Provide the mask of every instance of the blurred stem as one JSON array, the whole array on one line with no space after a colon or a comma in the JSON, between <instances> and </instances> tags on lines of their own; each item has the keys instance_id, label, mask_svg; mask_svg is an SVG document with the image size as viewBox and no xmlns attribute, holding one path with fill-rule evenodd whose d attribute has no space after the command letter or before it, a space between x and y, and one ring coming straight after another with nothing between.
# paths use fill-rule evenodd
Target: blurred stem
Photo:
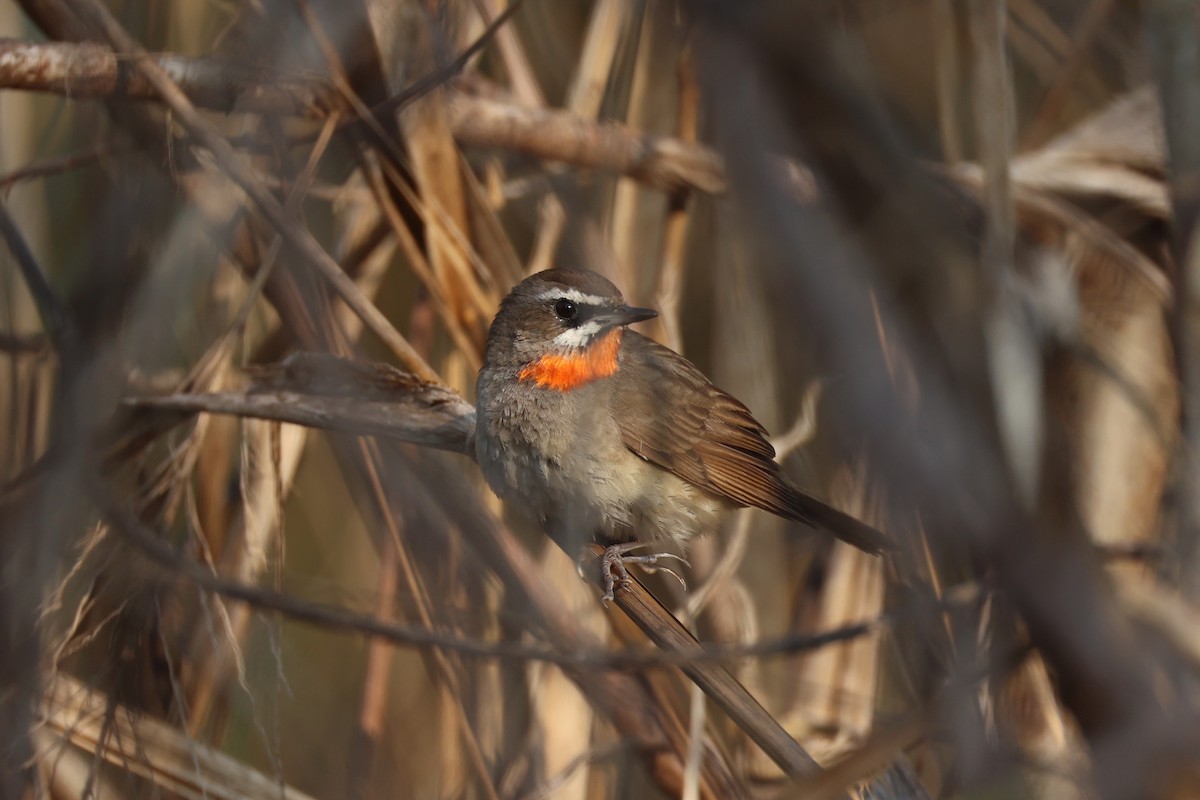
<instances>
[{"instance_id":1,"label":"blurred stem","mask_svg":"<svg viewBox=\"0 0 1200 800\"><path fill-rule=\"evenodd\" d=\"M759 703L724 667L695 662L681 664L682 671L699 687L789 776L810 776L820 773L821 768L812 757ZM637 581L631 581L617 586L614 603L662 650L669 653L698 654L704 649L685 626ZM599 558L601 547L594 544L588 547L594 557ZM586 571L595 576L599 575L599 569Z\"/></svg>"},{"instance_id":2,"label":"blurred stem","mask_svg":"<svg viewBox=\"0 0 1200 800\"><path fill-rule=\"evenodd\" d=\"M1005 0L971 0L971 32L977 55L974 72L975 117L979 151L986 177L984 200L987 222L982 251L984 265L994 286L1011 266L1014 247L1014 212L1009 164L1013 147L1013 102L1004 38L1006 10Z\"/></svg>"},{"instance_id":3,"label":"blurred stem","mask_svg":"<svg viewBox=\"0 0 1200 800\"><path fill-rule=\"evenodd\" d=\"M983 202L986 222L981 250L984 289L990 300L989 315L985 325L991 382L1005 453L1023 500L1031 506L1037 493L1042 440L1041 365L1038 346L1015 288L1014 259L1016 232L1010 166L1014 145L1015 112L1005 34L1007 15L1006 0L972 0L970 7L970 28L976 54L973 89L978 156L986 172Z\"/></svg>"},{"instance_id":4,"label":"blurred stem","mask_svg":"<svg viewBox=\"0 0 1200 800\"><path fill-rule=\"evenodd\" d=\"M386 702L394 647L376 637L369 641L359 719L359 731L348 755L347 789L350 797L367 797L374 757L379 752L387 709ZM385 537L380 558L380 573L375 614L382 620L391 620L396 597L398 566L396 543L389 537Z\"/></svg>"},{"instance_id":5,"label":"blurred stem","mask_svg":"<svg viewBox=\"0 0 1200 800\"><path fill-rule=\"evenodd\" d=\"M97 145L62 155L34 161L0 176L0 191L6 192L12 187L20 183L46 177L54 176L95 164L105 158L127 152L129 147L116 141Z\"/></svg>"},{"instance_id":6,"label":"blurred stem","mask_svg":"<svg viewBox=\"0 0 1200 800\"><path fill-rule=\"evenodd\" d=\"M244 191L268 220L288 242L315 270L396 356L405 366L424 380L440 383L439 375L416 352L380 311L364 297L352 280L345 274L310 232L290 219L285 210L256 176L253 170L211 123L204 119L182 91L98 0L72 0L72 5L93 19L115 50L131 58L135 66L169 106L181 126L210 152L222 171Z\"/></svg>"},{"instance_id":7,"label":"blurred stem","mask_svg":"<svg viewBox=\"0 0 1200 800\"><path fill-rule=\"evenodd\" d=\"M357 448L347 448L345 456L358 462L356 466L366 481L367 501L374 510L392 545L388 555L397 571L397 579L402 578L415 607L416 615L426 630L439 630L445 626L435 618L436 606L402 528L407 522L402 515L394 513L384 483L385 467L379 444L375 440L357 439ZM500 800L483 751L464 704L464 692L460 675L461 662L456 655L438 648L428 651L434 673L438 679L442 710L451 717L454 730L446 733L457 733L466 747L466 758L477 775L481 794L489 800ZM445 755L454 742L443 737L443 762L447 762Z\"/></svg>"},{"instance_id":8,"label":"blurred stem","mask_svg":"<svg viewBox=\"0 0 1200 800\"><path fill-rule=\"evenodd\" d=\"M19 269L29 291L35 302L45 330L51 341L57 343L66 324L67 317L61 304L48 283L41 268L4 203L0 200L0 234L3 238Z\"/></svg>"},{"instance_id":9,"label":"blurred stem","mask_svg":"<svg viewBox=\"0 0 1200 800\"><path fill-rule=\"evenodd\" d=\"M640 236L639 222L646 215L641 188L629 178L619 178L616 183L609 212L609 239L615 261L613 278L620 285L626 287L628 292L637 293L637 266L642 257L644 234ZM635 129L644 131L652 120L648 100L653 78L654 65L653 58L657 45L653 11L647 6L641 10L640 19L635 21L630 35L636 37L636 50L625 113L625 123Z\"/></svg>"},{"instance_id":10,"label":"blurred stem","mask_svg":"<svg viewBox=\"0 0 1200 800\"><path fill-rule=\"evenodd\" d=\"M568 91L565 107L586 118L595 119L599 114L618 47L629 24L631 15L629 5L623 0L599 0L593 9L577 70Z\"/></svg>"},{"instance_id":11,"label":"blurred stem","mask_svg":"<svg viewBox=\"0 0 1200 800\"><path fill-rule=\"evenodd\" d=\"M593 123L599 116L620 43L629 32L632 14L628 4L621 0L598 0L592 9L579 58L563 104L567 112ZM591 268L604 273L612 257L585 244L584 249L594 261ZM539 229L536 235L538 240L556 244L559 239L554 230L544 232ZM562 205L562 200L556 194L549 194L547 203ZM546 225L555 225L555 213L551 211L544 219ZM530 138L540 140L547 128Z\"/></svg>"},{"instance_id":12,"label":"blurred stem","mask_svg":"<svg viewBox=\"0 0 1200 800\"><path fill-rule=\"evenodd\" d=\"M1149 50L1155 56L1154 65L1161 101L1169 168L1167 173L1174 216L1171 249L1176 267L1172 275L1175 300L1173 305L1172 336L1182 387L1181 428L1183 448L1176 458L1175 493L1179 504L1177 536L1182 557L1182 583L1193 600L1200 596L1200 496L1196 482L1200 471L1200 448L1196 427L1200 419L1200 257L1200 243L1197 239L1197 220L1200 215L1200 86L1195 78L1200 72L1200 57L1195 4L1186 0L1159 0L1148 5L1146 25Z\"/></svg>"},{"instance_id":13,"label":"blurred stem","mask_svg":"<svg viewBox=\"0 0 1200 800\"><path fill-rule=\"evenodd\" d=\"M963 157L962 139L958 123L958 103L961 86L959 77L961 70L957 18L952 0L934 0L932 10L936 17L936 80L939 129L944 161L949 164L961 161Z\"/></svg>"},{"instance_id":14,"label":"blurred stem","mask_svg":"<svg viewBox=\"0 0 1200 800\"><path fill-rule=\"evenodd\" d=\"M1101 25L1114 7L1114 0L1093 0L1075 26L1071 38L1071 46L1066 59L1057 72L1055 78L1040 105L1034 120L1022 141L1024 150L1040 147L1049 139L1069 99L1084 62L1084 56L1100 31Z\"/></svg>"},{"instance_id":15,"label":"blurred stem","mask_svg":"<svg viewBox=\"0 0 1200 800\"><path fill-rule=\"evenodd\" d=\"M684 274L684 260L690 225L689 193L675 191L669 197L663 237L662 263L655 300L660 312L659 324L666 344L678 353L683 351L682 335L679 320L679 305L683 290ZM697 137L701 96L694 64L690 49L685 49L678 59L679 104L677 134L681 142L695 143Z\"/></svg>"},{"instance_id":16,"label":"blurred stem","mask_svg":"<svg viewBox=\"0 0 1200 800\"><path fill-rule=\"evenodd\" d=\"M510 85L515 98L520 105L531 107L543 107L546 101L521 43L517 36L513 26L504 26L496 31L495 41L509 78ZM511 14L520 3L516 2L508 3L503 0L473 0L480 15L489 27L495 25L497 16Z\"/></svg>"}]
</instances>

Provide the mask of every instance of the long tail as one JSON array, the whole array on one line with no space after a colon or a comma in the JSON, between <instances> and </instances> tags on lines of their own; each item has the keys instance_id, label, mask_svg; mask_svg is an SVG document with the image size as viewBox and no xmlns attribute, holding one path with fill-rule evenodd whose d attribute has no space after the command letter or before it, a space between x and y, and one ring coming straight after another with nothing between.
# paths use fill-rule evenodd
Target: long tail
<instances>
[{"instance_id":1,"label":"long tail","mask_svg":"<svg viewBox=\"0 0 1200 800\"><path fill-rule=\"evenodd\" d=\"M849 515L830 506L798 490L793 490L787 504L790 518L804 523L820 531L825 532L859 549L872 554L879 554L896 549L896 543L887 535Z\"/></svg>"}]
</instances>

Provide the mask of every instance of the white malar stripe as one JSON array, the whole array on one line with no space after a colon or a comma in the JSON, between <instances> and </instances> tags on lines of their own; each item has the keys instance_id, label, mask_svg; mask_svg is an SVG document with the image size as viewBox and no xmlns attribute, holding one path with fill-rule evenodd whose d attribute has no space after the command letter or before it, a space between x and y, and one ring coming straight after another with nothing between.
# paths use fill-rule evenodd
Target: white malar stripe
<instances>
[{"instance_id":1,"label":"white malar stripe","mask_svg":"<svg viewBox=\"0 0 1200 800\"><path fill-rule=\"evenodd\" d=\"M587 346L593 338L603 327L599 321L591 320L577 327L568 329L554 338L554 343L562 347L579 348Z\"/></svg>"},{"instance_id":2,"label":"white malar stripe","mask_svg":"<svg viewBox=\"0 0 1200 800\"><path fill-rule=\"evenodd\" d=\"M598 306L606 306L610 303L606 298L584 293L574 288L563 288L550 290L538 295L537 299L542 300L548 300L567 299L577 303Z\"/></svg>"}]
</instances>

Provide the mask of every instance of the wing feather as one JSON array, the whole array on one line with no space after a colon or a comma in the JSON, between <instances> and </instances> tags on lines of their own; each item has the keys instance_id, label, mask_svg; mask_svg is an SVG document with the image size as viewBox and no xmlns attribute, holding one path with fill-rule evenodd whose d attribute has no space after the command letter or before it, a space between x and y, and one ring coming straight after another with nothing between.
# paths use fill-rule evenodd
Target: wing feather
<instances>
[{"instance_id":1,"label":"wing feather","mask_svg":"<svg viewBox=\"0 0 1200 800\"><path fill-rule=\"evenodd\" d=\"M767 439L767 432L740 401L711 384L695 366L673 351L634 332L626 331L623 341L616 400L621 411L618 422L625 445L638 456L668 470L701 489L741 505L757 507L830 533L864 550L876 553L891 546L889 540L875 529L795 489L774 460L775 450Z\"/></svg>"}]
</instances>

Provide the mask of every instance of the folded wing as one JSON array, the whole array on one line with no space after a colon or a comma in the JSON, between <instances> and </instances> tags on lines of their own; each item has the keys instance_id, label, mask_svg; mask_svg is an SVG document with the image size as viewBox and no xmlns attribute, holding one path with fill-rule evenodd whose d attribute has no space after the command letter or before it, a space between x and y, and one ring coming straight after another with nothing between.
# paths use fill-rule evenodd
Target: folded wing
<instances>
[{"instance_id":1,"label":"folded wing","mask_svg":"<svg viewBox=\"0 0 1200 800\"><path fill-rule=\"evenodd\" d=\"M827 532L865 551L876 553L892 547L889 539L875 529L796 489L774 461L775 451L767 439L767 432L740 401L712 385L705 376L682 356L634 332L626 331L621 352L620 370L631 380L618 382L619 424L625 445L638 456L672 472L697 487L741 505L757 507ZM621 391L620 386L637 385L638 391Z\"/></svg>"}]
</instances>

